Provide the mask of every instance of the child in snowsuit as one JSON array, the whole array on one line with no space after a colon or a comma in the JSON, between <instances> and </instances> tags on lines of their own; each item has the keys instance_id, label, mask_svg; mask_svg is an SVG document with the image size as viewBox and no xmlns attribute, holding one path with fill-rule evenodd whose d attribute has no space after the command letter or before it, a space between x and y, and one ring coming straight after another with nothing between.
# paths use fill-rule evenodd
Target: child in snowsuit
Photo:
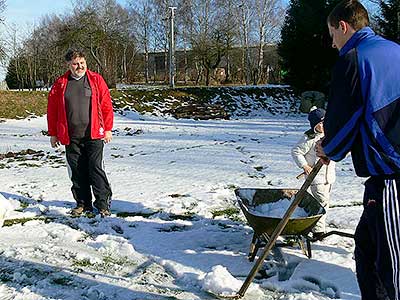
<instances>
[{"instance_id":1,"label":"child in snowsuit","mask_svg":"<svg viewBox=\"0 0 400 300\"><path fill-rule=\"evenodd\" d=\"M317 141L324 137L324 133L323 122L325 114L325 110L321 108L316 108L315 106L311 108L308 118L311 128L305 132L301 139L298 142L292 149L291 153L294 160L298 167L303 169L305 176L309 175L313 167L318 160L315 149ZM316 200L327 210L329 206L329 198L332 184L335 180L335 164L332 160L328 165L323 165L321 169L311 184L310 189L311 193ZM320 219L311 232L316 236L320 235L326 232L326 227L325 223L326 217L324 214Z\"/></svg>"}]
</instances>

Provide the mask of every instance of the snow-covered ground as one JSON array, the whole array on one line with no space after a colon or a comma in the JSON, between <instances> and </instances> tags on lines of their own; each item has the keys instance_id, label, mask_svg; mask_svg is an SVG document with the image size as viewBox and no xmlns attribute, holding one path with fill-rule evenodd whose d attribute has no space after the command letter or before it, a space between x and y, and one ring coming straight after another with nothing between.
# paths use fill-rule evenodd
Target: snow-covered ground
<instances>
[{"instance_id":1,"label":"snow-covered ground","mask_svg":"<svg viewBox=\"0 0 400 300\"><path fill-rule=\"evenodd\" d=\"M113 189L112 216L106 219L68 216L69 209L74 206L63 153L50 148L48 137L41 134L46 128L45 117L28 120L10 120L0 123L0 201L9 203L8 219L29 218L27 222L0 228L0 299L22 299L26 300L47 299L215 299L214 293L223 294L238 290L254 264L246 259L253 233L241 212L230 219L222 214L238 208L234 193L235 187L268 188L300 188L302 181L295 178L300 172L291 159L290 148L308 127L305 116L270 116L233 120L194 121L144 117L131 113L124 116L116 116L114 139L105 149L105 165ZM289 266L283 281L278 267L271 259L263 267L270 278L257 277L244 299L361 299L354 272L353 240L337 236L331 236L312 245L312 259L308 259L297 246L282 248ZM355 176L350 157L337 165L337 182L333 187L332 206L327 215L330 228L353 232L361 212L362 179Z\"/></svg>"}]
</instances>

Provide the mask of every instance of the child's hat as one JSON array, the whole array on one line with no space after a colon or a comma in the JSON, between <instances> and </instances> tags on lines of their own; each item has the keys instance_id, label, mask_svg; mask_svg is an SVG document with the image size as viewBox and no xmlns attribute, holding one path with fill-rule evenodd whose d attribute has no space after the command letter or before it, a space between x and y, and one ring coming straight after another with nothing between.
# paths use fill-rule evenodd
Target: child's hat
<instances>
[{"instance_id":1,"label":"child's hat","mask_svg":"<svg viewBox=\"0 0 400 300\"><path fill-rule=\"evenodd\" d=\"M316 125L324 120L325 114L325 110L321 108L316 108L318 107L314 106L310 109L310 111L308 115L308 119L310 123L311 128L314 129Z\"/></svg>"}]
</instances>

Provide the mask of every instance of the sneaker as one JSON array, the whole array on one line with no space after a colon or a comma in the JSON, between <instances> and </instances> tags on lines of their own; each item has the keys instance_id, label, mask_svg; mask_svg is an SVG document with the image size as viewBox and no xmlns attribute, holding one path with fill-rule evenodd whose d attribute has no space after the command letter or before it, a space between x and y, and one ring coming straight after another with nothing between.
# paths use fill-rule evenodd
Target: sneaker
<instances>
[{"instance_id":1,"label":"sneaker","mask_svg":"<svg viewBox=\"0 0 400 300\"><path fill-rule=\"evenodd\" d=\"M82 206L78 206L74 208L70 211L71 216L73 217L77 217L82 215L82 213L92 212L92 208L86 208Z\"/></svg>"},{"instance_id":2,"label":"sneaker","mask_svg":"<svg viewBox=\"0 0 400 300\"><path fill-rule=\"evenodd\" d=\"M100 209L99 212L102 218L106 217L111 215L111 213L109 209Z\"/></svg>"}]
</instances>

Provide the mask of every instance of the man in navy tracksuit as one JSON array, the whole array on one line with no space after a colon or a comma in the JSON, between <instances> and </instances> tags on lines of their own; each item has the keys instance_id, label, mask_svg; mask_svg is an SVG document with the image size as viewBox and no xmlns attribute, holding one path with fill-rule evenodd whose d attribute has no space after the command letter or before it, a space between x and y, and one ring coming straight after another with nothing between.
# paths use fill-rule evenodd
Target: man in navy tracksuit
<instances>
[{"instance_id":1,"label":"man in navy tracksuit","mask_svg":"<svg viewBox=\"0 0 400 300\"><path fill-rule=\"evenodd\" d=\"M369 22L368 12L357 0L346 0L339 3L328 16L328 29L333 41L331 45L339 50L339 58L333 70L330 95L324 123L325 131L325 138L317 148L317 154L328 163L329 159L340 162L350 151L356 174L361 177L369 177L365 183L364 209L355 233L355 253L357 277L363 300L379 299L383 287L388 297L393 300L400 300L400 128L400 45L377 36L368 26Z\"/></svg>"}]
</instances>

